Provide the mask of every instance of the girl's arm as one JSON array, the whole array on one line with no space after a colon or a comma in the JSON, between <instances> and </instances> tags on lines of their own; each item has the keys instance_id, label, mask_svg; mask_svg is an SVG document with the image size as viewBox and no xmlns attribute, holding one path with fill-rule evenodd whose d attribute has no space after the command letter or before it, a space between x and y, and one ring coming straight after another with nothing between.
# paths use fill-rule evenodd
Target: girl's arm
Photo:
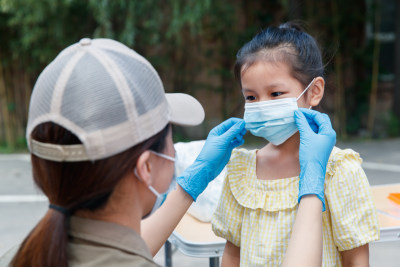
<instances>
[{"instance_id":1,"label":"girl's arm","mask_svg":"<svg viewBox=\"0 0 400 267\"><path fill-rule=\"evenodd\" d=\"M299 202L300 200L297 216L292 231L291 237L282 266L322 266L322 210L325 209L324 200L324 184L326 168L331 152L336 141L336 134L332 127L328 116L312 110L303 109L295 110L295 121L300 133L300 138L299 159L300 163ZM309 122L311 122L317 126L316 132L311 129Z\"/></svg>"},{"instance_id":2,"label":"girl's arm","mask_svg":"<svg viewBox=\"0 0 400 267\"><path fill-rule=\"evenodd\" d=\"M228 241L227 241L225 246L224 253L223 252L221 267L239 267L240 265L240 247L235 246L235 245Z\"/></svg>"},{"instance_id":3,"label":"girl's arm","mask_svg":"<svg viewBox=\"0 0 400 267\"><path fill-rule=\"evenodd\" d=\"M177 188L169 194L162 206L153 214L149 218L142 220L141 227L141 235L154 257L167 240L190 206L194 199L177 184Z\"/></svg>"},{"instance_id":4,"label":"girl's arm","mask_svg":"<svg viewBox=\"0 0 400 267\"><path fill-rule=\"evenodd\" d=\"M350 250L342 251L341 253L342 257L342 261L343 267L368 267L369 265L369 245L367 244Z\"/></svg>"},{"instance_id":5,"label":"girl's arm","mask_svg":"<svg viewBox=\"0 0 400 267\"><path fill-rule=\"evenodd\" d=\"M316 195L306 195L301 198L295 222L293 227L291 236L282 267L292 266L303 267L320 267L322 264L322 203Z\"/></svg>"}]
</instances>

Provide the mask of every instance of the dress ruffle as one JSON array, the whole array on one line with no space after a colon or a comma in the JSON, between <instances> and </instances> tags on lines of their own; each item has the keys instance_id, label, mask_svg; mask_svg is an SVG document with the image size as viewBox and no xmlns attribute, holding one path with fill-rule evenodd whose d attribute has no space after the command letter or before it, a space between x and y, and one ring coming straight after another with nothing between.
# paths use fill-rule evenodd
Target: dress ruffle
<instances>
[{"instance_id":1,"label":"dress ruffle","mask_svg":"<svg viewBox=\"0 0 400 267\"><path fill-rule=\"evenodd\" d=\"M297 204L298 190L299 180L298 176L289 178L273 180L259 180L256 176L256 150L249 151L244 149L238 149L233 152L232 156L227 168L229 183L232 193L239 204L247 208L254 209L261 209L265 211L276 211L294 208Z\"/></svg>"},{"instance_id":2,"label":"dress ruffle","mask_svg":"<svg viewBox=\"0 0 400 267\"><path fill-rule=\"evenodd\" d=\"M272 180L263 180L257 179L256 172L256 150L237 149L233 151L231 159L227 167L227 178L233 195L238 203L242 206L251 209L261 209L265 211L278 211L295 208L298 204L298 199L299 177L295 177ZM326 175L327 173L326 181L335 174L337 166L340 166L342 160L353 158L361 163L362 161L358 153L350 149L346 149L342 150L336 147L334 147L327 165Z\"/></svg>"}]
</instances>

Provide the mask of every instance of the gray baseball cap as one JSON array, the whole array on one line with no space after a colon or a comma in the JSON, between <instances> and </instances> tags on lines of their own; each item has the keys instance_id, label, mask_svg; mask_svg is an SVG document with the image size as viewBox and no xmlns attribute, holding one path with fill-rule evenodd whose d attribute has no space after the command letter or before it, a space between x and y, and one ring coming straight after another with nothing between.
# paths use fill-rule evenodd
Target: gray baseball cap
<instances>
[{"instance_id":1,"label":"gray baseball cap","mask_svg":"<svg viewBox=\"0 0 400 267\"><path fill-rule=\"evenodd\" d=\"M190 95L180 93L166 94L161 80L156 71L146 59L133 50L116 41L108 39L94 39L84 38L79 42L64 49L41 73L34 87L30 103L26 136L30 152L41 158L54 161L81 161L102 159L118 154L133 146L146 140L159 132L169 123L185 126L192 126L200 124L204 119L204 110L200 103ZM36 126L46 122L53 122L70 131L78 137L82 143L78 145L59 145L40 142L31 138L31 133Z\"/></svg>"}]
</instances>

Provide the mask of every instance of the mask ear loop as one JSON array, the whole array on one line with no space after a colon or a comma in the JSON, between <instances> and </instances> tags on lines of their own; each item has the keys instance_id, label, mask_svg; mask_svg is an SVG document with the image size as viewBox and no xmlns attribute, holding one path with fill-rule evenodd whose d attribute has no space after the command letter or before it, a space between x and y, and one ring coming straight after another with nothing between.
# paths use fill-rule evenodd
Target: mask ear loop
<instances>
[{"instance_id":1,"label":"mask ear loop","mask_svg":"<svg viewBox=\"0 0 400 267\"><path fill-rule=\"evenodd\" d=\"M161 194L155 190L155 188L151 186L148 186L148 188L156 197L160 197ZM136 177L137 177L140 182L143 182L139 176L137 172L136 166L134 169L134 173Z\"/></svg>"},{"instance_id":2,"label":"mask ear loop","mask_svg":"<svg viewBox=\"0 0 400 267\"><path fill-rule=\"evenodd\" d=\"M158 192L157 191L154 187L150 186L148 188L156 197L160 197L162 195Z\"/></svg>"},{"instance_id":3,"label":"mask ear loop","mask_svg":"<svg viewBox=\"0 0 400 267\"><path fill-rule=\"evenodd\" d=\"M315 79L315 77L310 83L303 91L296 99L297 102L302 96L309 88L313 83Z\"/></svg>"},{"instance_id":4,"label":"mask ear loop","mask_svg":"<svg viewBox=\"0 0 400 267\"><path fill-rule=\"evenodd\" d=\"M316 78L314 78L301 94L297 97L296 101L297 103L298 99L300 99L302 95L306 92L313 83L315 79ZM311 106L308 108L310 109L313 107Z\"/></svg>"},{"instance_id":5,"label":"mask ear loop","mask_svg":"<svg viewBox=\"0 0 400 267\"><path fill-rule=\"evenodd\" d=\"M150 152L158 156L173 162L177 161L176 160L176 159L167 155L153 151L154 150L149 150Z\"/></svg>"}]
</instances>

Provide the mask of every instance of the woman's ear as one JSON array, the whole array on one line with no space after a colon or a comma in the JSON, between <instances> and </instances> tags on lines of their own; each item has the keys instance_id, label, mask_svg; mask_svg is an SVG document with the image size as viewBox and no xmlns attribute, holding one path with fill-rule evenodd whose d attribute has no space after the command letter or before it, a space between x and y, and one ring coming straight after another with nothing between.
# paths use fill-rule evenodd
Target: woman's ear
<instances>
[{"instance_id":1,"label":"woman's ear","mask_svg":"<svg viewBox=\"0 0 400 267\"><path fill-rule=\"evenodd\" d=\"M314 106L312 107L319 105L324 93L324 90L325 82L323 78L319 76L320 77L316 77L314 83L310 89L311 91L310 106Z\"/></svg>"},{"instance_id":2,"label":"woman's ear","mask_svg":"<svg viewBox=\"0 0 400 267\"><path fill-rule=\"evenodd\" d=\"M135 175L139 180L143 182L148 186L150 186L152 182L150 158L151 153L148 151L144 151L139 157L136 164L136 170Z\"/></svg>"}]
</instances>

